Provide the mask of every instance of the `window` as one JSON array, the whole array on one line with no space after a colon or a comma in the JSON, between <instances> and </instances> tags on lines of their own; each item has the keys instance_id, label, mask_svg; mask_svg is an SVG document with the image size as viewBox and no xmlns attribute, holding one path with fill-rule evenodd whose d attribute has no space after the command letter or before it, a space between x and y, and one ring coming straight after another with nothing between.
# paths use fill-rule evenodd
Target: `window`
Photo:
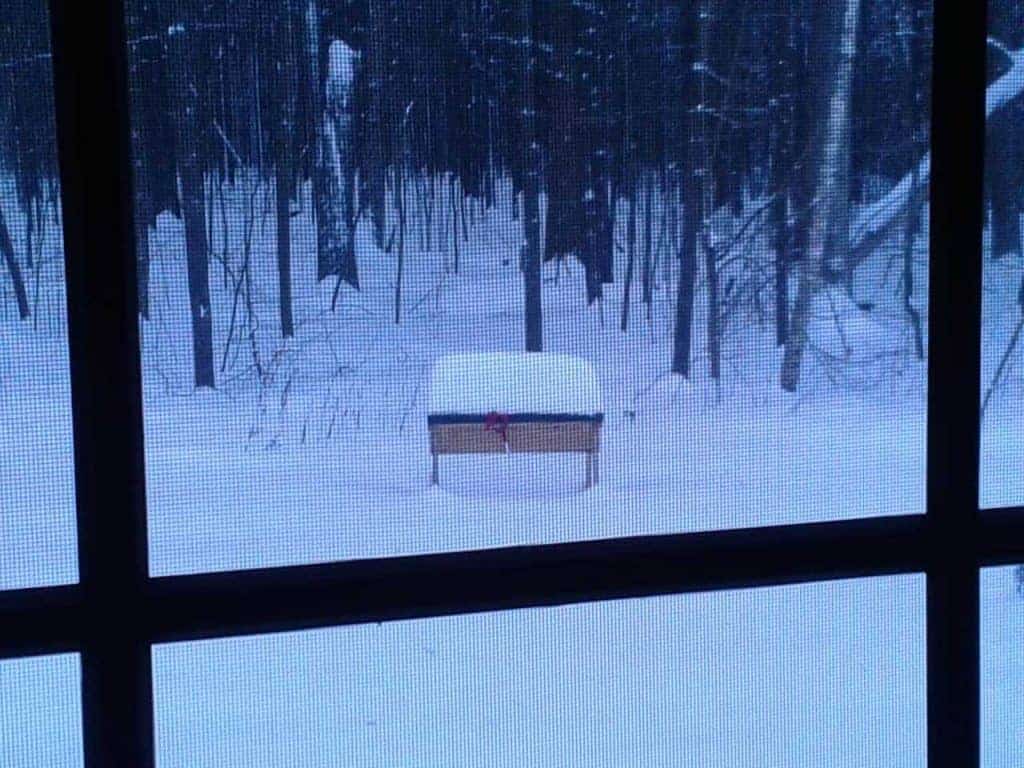
<instances>
[{"instance_id":1,"label":"window","mask_svg":"<svg viewBox=\"0 0 1024 768\"><path fill-rule=\"evenodd\" d=\"M70 382L60 194L54 133L51 68L47 11L43 0L16 0L7 4L0 25L0 590L69 583L77 580Z\"/></svg>"},{"instance_id":2,"label":"window","mask_svg":"<svg viewBox=\"0 0 1024 768\"><path fill-rule=\"evenodd\" d=\"M67 655L0 661L0 764L13 768L77 768L83 765L82 750L79 657Z\"/></svg>"},{"instance_id":3,"label":"window","mask_svg":"<svg viewBox=\"0 0 1024 768\"><path fill-rule=\"evenodd\" d=\"M1024 487L1020 470L1024 449L1020 436L1024 421L1021 400L1021 341L1024 313L1024 274L1020 265L1024 254L1021 237L1021 175L1024 170L1024 145L1019 126L1024 110L1018 95L1024 84L1019 55L1024 40L1020 33L1020 22L1024 15L1024 5L1016 0L993 0L990 7L989 75L993 94L999 88L1000 98L992 103L986 147L986 210L987 218L984 275L982 386L982 417L981 506L989 508L1016 506L1024 502Z\"/></svg>"},{"instance_id":4,"label":"window","mask_svg":"<svg viewBox=\"0 0 1024 768\"><path fill-rule=\"evenodd\" d=\"M926 765L924 581L920 575L618 601L357 626L311 632L159 646L153 652L157 763L161 768L210 767L453 765L538 766L641 764L655 766L755 765Z\"/></svg>"},{"instance_id":5,"label":"window","mask_svg":"<svg viewBox=\"0 0 1024 768\"><path fill-rule=\"evenodd\" d=\"M981 701L982 767L989 768L1013 765L1019 756L1019 738L1024 722L1019 696L1024 669L1024 658L1019 641L1024 615L1024 580L1020 566L984 569L981 576Z\"/></svg>"},{"instance_id":6,"label":"window","mask_svg":"<svg viewBox=\"0 0 1024 768\"><path fill-rule=\"evenodd\" d=\"M189 49L184 42L232 28L244 32L254 13L269 10L261 2L241 0L221 8L220 18L204 18L211 6L184 0L181 5L103 0L86 4L52 0L49 7L68 307L79 583L0 592L0 656L6 660L61 653L79 659L82 762L86 768L131 765L145 767L196 757L201 738L224 736L228 747L236 739L268 737L258 758L271 760L284 743L269 736L311 737L314 744L326 744L317 730L325 721L299 718L311 698L327 690L313 680L308 688L289 688L288 675L252 679L252 689L281 699L255 702L244 723L231 719L204 722L202 733L192 733L189 721L174 701L199 688L209 705L221 691L247 687L242 670L247 661L295 662L289 671L299 677L334 668L339 674L365 674L316 655L317 649L337 652L336 660L375 632L393 643L376 646L401 658L385 667L388 674L437 675L438 666L416 664L402 652L402 644L418 633L443 632L454 647L472 643L473 627L500 627L494 634L519 654L531 637L544 663L560 661L562 647L545 649L545 631L526 631L539 622L563 623L562 638L593 642L595 636L613 637L631 627L640 633L631 649L658 646L642 663L661 664L670 650L665 642L650 642L663 618L671 625L689 606L700 613L677 634L694 646L711 639L723 624L741 628L748 620L765 656L736 658L738 649L752 646L753 639L739 632L712 662L734 660L754 679L761 661L778 659L782 685L808 681L820 683L812 699L787 699L779 704L808 719L799 734L809 738L795 746L783 739L768 744L768 752L786 757L807 757L807 763L855 753L853 764L859 765L864 755L882 756L879 762L917 764L925 753L930 767L979 765L981 727L981 658L979 629L980 569L1024 561L1024 524L1018 510L978 514L980 415L975 406L981 402L983 150L985 137L986 10L974 4L935 4L931 30L931 93L927 249L909 248L923 259L927 250L927 365L912 363L926 377L926 417L918 422L926 431L923 510L865 505L855 519L830 519L824 512L851 503L849 496L858 492L862 501L888 493L905 479L904 466L887 464L885 475L877 476L859 464L856 487L830 484L813 502L803 499L807 516L766 528L769 514L789 514L782 506L765 505L759 493L745 496L744 506L734 513L747 521L713 521L688 530L673 527L673 534L654 537L636 529L627 537L617 525L624 517L611 492L607 461L596 472L592 455L587 499L608 493L610 503L595 510L611 523L604 541L570 530L575 520L563 518L564 534L526 542L527 546L493 548L514 541L500 536L460 542L473 551L445 551L445 545L424 544L414 522L408 528L373 527L383 538L376 557L345 557L335 539L316 544L308 534L301 553L270 544L271 557L261 560L253 545L223 547L223 537L251 535L242 528L220 526L209 506L190 504L203 489L181 486L182 503L174 505L179 518L208 536L173 536L160 554L160 525L173 528L176 522L153 511L160 506L159 464L144 465L154 451L176 449L198 463L225 469L225 477L245 458L229 451L219 465L203 455L203 442L183 439L225 422L224 391L191 393L187 423L193 431L161 444L161 421L182 415L150 406L169 396L153 389L152 361L173 364L173 345L151 343L155 328L151 320L139 319L140 299L169 301L182 285L168 283L168 294L139 292L144 270L175 269L173 261L189 254L174 245L165 210L154 212L155 220L133 215L145 207L145 195L167 194L145 183L161 173L139 164L152 156L138 150L154 143L195 149L195 153L174 151L183 158L171 174L177 206L185 219L214 224L218 206L195 209L197 197L185 193L209 188L201 172L196 184L196 159L205 143L246 159L248 150L240 144L236 125L207 123L198 103L199 89L187 87L210 58L228 73L226 61L256 48L273 57L293 42L292 50L302 49L298 40L320 21L321 30L349 28L354 34L388 24L410 25L397 54L406 58L422 48L434 56L429 24L421 24L420 9L447 11L446 27L468 32L458 38L461 46L474 40L474 35L491 29L484 23L495 9L489 1L461 0L446 6L413 3L404 21L391 18L398 4L372 0L328 7L331 13L319 16L314 1L289 0L284 8L315 12L284 17L302 24L274 24L264 34L233 50L229 45ZM478 416L481 420L440 418L427 426L477 427L468 431L475 447L513 448L513 441L551 432L561 448L570 443L578 450L595 434L596 418L568 419L569 427L549 428L551 421L521 418L560 415L498 409L483 414L438 413L437 416ZM544 57L560 53L537 16L520 13L547 3L531 2L501 7L520 12L508 19L524 71L533 71L535 110L520 110L516 119L543 131L543 120L566 104L541 101ZM459 477L479 477L507 483L515 461L525 459L524 484L541 481L562 459L579 476L584 462L568 463L572 457L551 457L554 465L543 465L544 456L441 456L441 489L424 491L423 499L442 499L458 490ZM749 6L731 0L695 0L678 17L700 22L694 32L697 48L723 46L723 36L753 27L759 18L769 30L769 15L739 13ZM266 199L267 233L279 226L278 217L289 219L293 258L279 262L276 240L262 268L271 270L271 300L280 295L280 267L312 251L312 229L302 229L307 203L295 197L292 206L277 206L278 167L267 161L260 170L274 183ZM877 8L860 7L856 0L830 0L829 3L793 3L788 18L820 24L816 40L869 28ZM822 129L822 143L845 155L835 112L852 114L854 126L870 114L870 106L859 102L856 70L834 55L819 71L836 75L831 81L835 108L820 112L819 126L834 122L839 133ZM252 541L279 535L283 540L323 511L318 501L307 505L309 490L288 502L293 517L282 527L261 523L262 505L253 516L240 514L241 525L252 524ZM138 108L148 95L179 89L173 103L184 105L175 115L156 112L159 124L140 130L128 107ZM224 314L198 294L187 302L189 332L196 325L211 324L211 336ZM385 223L402 209L407 228L416 220L414 197L385 199ZM29 708L20 706L32 682L20 677L2 703L21 717ZM295 72L286 62L259 70L258 80L265 86L281 85L280 79ZM345 262L326 260L334 280L323 287L332 297L339 280L350 304L353 295L345 288ZM292 456L293 463L317 458L316 448L305 454L282 445L265 445L267 455ZM691 69L696 80L732 80L703 59ZM268 713L292 717L289 733L275 734L265 726ZM719 103L708 99L695 111L695 122L709 117L733 119L729 110L709 113ZM168 8L186 20L147 31L144 26ZM468 78L446 77L442 83L480 94L476 70ZM594 666L594 681L617 673L613 665L583 657L573 660ZM637 4L631 19L659 18L657 0ZM296 171L279 177L297 186L310 152L293 156ZM888 443L899 442L902 432L872 441L871 450L881 453L900 450ZM419 456L429 482L430 463L421 439L409 442L410 456ZM302 394L302 380L282 389L275 408ZM859 662L892 684L889 691L876 691L877 679L856 673ZM252 460L261 482L273 487L273 477L264 477L272 465L265 457ZM170 60L183 77L163 79L152 64ZM876 73L875 92L883 83L890 104L898 105L896 85ZM708 743L743 752L749 745L708 734ZM626 495L627 512L643 518L644 496ZM634 287L643 285L643 249L634 250ZM524 197L540 194L525 164L517 166L526 186ZM469 204L464 219L457 205L460 229L485 215ZM377 137L393 138L394 121L373 122ZM201 754L201 760L234 760L242 750ZM570 282L582 267L570 259L557 278ZM345 66L330 69L333 47L321 48L325 72L341 72L344 81ZM216 264L212 235L200 252L207 267ZM754 477L759 466L739 450L736 461L748 465L744 478ZM897 297L903 329L914 330L901 293ZM642 611L646 623L633 619L619 624L616 611ZM869 148L870 141L854 137L847 145L852 156ZM415 274L411 249L402 270L408 289ZM371 516L376 510L332 510L336 517ZM630 92L648 95L657 78L635 83ZM841 439L849 436L849 425L839 420L828 434ZM532 153L555 157L543 141L524 145ZM483 385L478 359L461 369ZM296 122L299 126L298 105L312 100L300 87L295 88ZM217 669L218 652L231 661L237 674ZM414 515L432 510L412 501L400 510ZM853 293L857 313L873 314L878 307L859 306L856 279ZM384 190L407 189L385 171ZM237 496L230 483L217 486L227 503ZM833 55L845 51L858 59L856 45L833 45ZM414 163L400 165L403 181L415 179ZM782 622L790 631L773 636L758 634ZM585 23L574 28L584 39L600 28ZM536 241L527 265L535 288ZM232 98L249 98L227 81L223 89ZM549 511L551 488L532 511ZM580 14L602 9L602 2L574 7ZM685 494L677 498L680 515L694 502ZM907 265L906 251L894 249L894 265ZM846 106L834 83L850 84ZM517 226L531 217L533 205L524 205ZM595 82L587 68L593 61L580 66L580 79ZM549 288L541 268L541 310ZM448 360L441 373L458 369L462 359ZM195 241L206 227L191 227L187 240ZM631 312L630 326L638 336L643 326ZM384 477L390 471L386 459L373 471ZM156 80L155 92L139 87L148 77ZM911 306L925 295L916 281ZM600 203L584 193L586 211ZM639 741L651 736L635 729L629 735ZM195 363L195 344L182 345ZM648 45L637 48L642 55L661 49ZM301 317L300 302L294 302L292 320ZM260 89L250 95L269 108ZM731 706L737 691L722 689ZM489 332L485 325L472 325L469 332ZM387 745L393 752L403 745L399 738ZM658 451L657 434L645 450ZM556 184L575 180L550 174ZM473 127L468 113L453 113ZM573 366L555 367L563 378ZM849 685L860 697L841 695ZM208 269L210 282L225 277ZM900 39L929 40L901 32ZM700 693L715 696L711 682ZM266 127L282 131L287 120ZM401 305L412 310L407 290ZM801 358L801 382L809 357ZM561 416L597 416L570 411ZM513 686L525 678L504 677ZM601 165L591 157L588 172ZM450 684L466 683L454 673ZM872 197L877 187L857 193ZM584 392L584 387L569 388L570 394ZM412 557L393 557L394 554L416 552ZM910 259L911 270L925 267ZM834 670L834 675L818 675L819 670ZM779 689L756 686L759 693ZM697 245L713 251L715 243ZM728 281L718 286L728 295ZM638 462L634 471L649 471ZM520 364L498 357L501 364ZM404 243L416 243L415 232ZM571 700L562 711L573 712ZM742 115L755 121L757 112Z\"/></svg>"},{"instance_id":7,"label":"window","mask_svg":"<svg viewBox=\"0 0 1024 768\"><path fill-rule=\"evenodd\" d=\"M923 512L927 381L928 247L923 204L927 200L932 22L930 2L913 0L847 14L785 12L763 2L705 2L698 17L668 3L567 5L541 2L524 18L512 4L372 1L342 9L334 3L159 3L127 0L151 572L161 575ZM515 41L526 34L536 41L526 60Z\"/></svg>"}]
</instances>

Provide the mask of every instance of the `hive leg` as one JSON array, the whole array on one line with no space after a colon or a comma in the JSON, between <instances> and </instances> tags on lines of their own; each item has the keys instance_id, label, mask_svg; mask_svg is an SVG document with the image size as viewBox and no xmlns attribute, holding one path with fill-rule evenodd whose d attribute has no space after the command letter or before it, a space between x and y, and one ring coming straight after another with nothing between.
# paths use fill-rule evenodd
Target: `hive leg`
<instances>
[{"instance_id":1,"label":"hive leg","mask_svg":"<svg viewBox=\"0 0 1024 768\"><path fill-rule=\"evenodd\" d=\"M439 485L439 461L437 453L432 454L432 462L431 485Z\"/></svg>"},{"instance_id":2,"label":"hive leg","mask_svg":"<svg viewBox=\"0 0 1024 768\"><path fill-rule=\"evenodd\" d=\"M585 488L590 489L593 484L593 472L594 468L593 459L594 454L591 452L586 452L586 477Z\"/></svg>"},{"instance_id":3,"label":"hive leg","mask_svg":"<svg viewBox=\"0 0 1024 768\"><path fill-rule=\"evenodd\" d=\"M593 458L593 471L592 482L595 487L599 482L599 451L595 451L590 454Z\"/></svg>"}]
</instances>

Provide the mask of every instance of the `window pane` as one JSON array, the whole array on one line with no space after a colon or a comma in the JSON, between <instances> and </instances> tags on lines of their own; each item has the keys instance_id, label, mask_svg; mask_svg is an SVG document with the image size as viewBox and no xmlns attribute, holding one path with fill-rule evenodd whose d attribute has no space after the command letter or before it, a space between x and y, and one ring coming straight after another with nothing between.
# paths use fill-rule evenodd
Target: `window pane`
<instances>
[{"instance_id":1,"label":"window pane","mask_svg":"<svg viewBox=\"0 0 1024 768\"><path fill-rule=\"evenodd\" d=\"M153 649L157 768L204 768L304 766L563 766L925 766L926 742L924 578L913 576L615 602L368 625L303 633L161 646Z\"/></svg>"},{"instance_id":2,"label":"window pane","mask_svg":"<svg viewBox=\"0 0 1024 768\"><path fill-rule=\"evenodd\" d=\"M43 0L6 0L0 19L0 590L77 582L77 569L73 455L64 266L47 9Z\"/></svg>"},{"instance_id":3,"label":"window pane","mask_svg":"<svg viewBox=\"0 0 1024 768\"><path fill-rule=\"evenodd\" d=\"M984 242L982 366L982 419L980 484L980 504L984 508L1024 505L1024 439L1024 369L1022 365L1024 318L1024 273L1020 218L1024 205L1024 136L1022 132L1024 77L1024 4L1018 0L990 0L989 111L986 153L986 229Z\"/></svg>"},{"instance_id":4,"label":"window pane","mask_svg":"<svg viewBox=\"0 0 1024 768\"><path fill-rule=\"evenodd\" d=\"M924 505L927 301L927 201L932 7L929 1L692 0L688 3L585 3L388 0L280 2L129 0L148 487L153 574L175 573L921 512Z\"/></svg>"},{"instance_id":5,"label":"window pane","mask_svg":"<svg viewBox=\"0 0 1024 768\"><path fill-rule=\"evenodd\" d=\"M67 655L0 662L0 764L7 768L76 768L83 765L79 656Z\"/></svg>"},{"instance_id":6,"label":"window pane","mask_svg":"<svg viewBox=\"0 0 1024 768\"><path fill-rule=\"evenodd\" d=\"M980 581L981 639L981 768L1014 768L1020 765L1021 735L1024 731L1024 708L1021 701L1021 692L1024 688L1024 649L1020 640L1024 635L1024 567L982 569Z\"/></svg>"}]
</instances>

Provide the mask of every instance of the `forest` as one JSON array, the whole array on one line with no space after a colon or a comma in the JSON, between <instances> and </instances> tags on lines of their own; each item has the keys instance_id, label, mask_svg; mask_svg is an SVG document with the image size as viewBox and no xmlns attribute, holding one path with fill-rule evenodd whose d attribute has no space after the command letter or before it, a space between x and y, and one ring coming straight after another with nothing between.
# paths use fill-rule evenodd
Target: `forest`
<instances>
[{"instance_id":1,"label":"forest","mask_svg":"<svg viewBox=\"0 0 1024 768\"><path fill-rule=\"evenodd\" d=\"M426 393L431 365L448 352L539 351L575 354L593 363L604 392L610 483L584 504L652 502L650 520L615 533L729 525L764 492L777 500L756 522L821 514L814 499L833 497L837 518L923 509L928 314L928 212L932 28L927 0L127 0L136 254L151 515L188 505L218 511L229 488L238 488L237 508L266 508L267 526L299 498L319 509L362 507L370 498L390 515L424 491ZM0 22L0 375L19 402L60 397L56 359L65 343L59 197L46 17L40 3L16 3ZM1024 3L992 0L986 180L983 498L992 505L1020 502L1023 300L1021 231L1024 181ZM467 463L452 491L487 507L477 490L494 482L514 494L540 499L560 482L553 467L510 476ZM454 546L426 534L416 542L338 544L347 554ZM482 542L573 537L588 532L510 527ZM382 457L393 477L416 477L396 489L360 462ZM678 499L697 499L713 518L679 519ZM228 558L269 558L252 533ZM461 500L430 496L438 509L460 510ZM224 512L222 530L238 533L239 519Z\"/></svg>"},{"instance_id":2,"label":"forest","mask_svg":"<svg viewBox=\"0 0 1024 768\"><path fill-rule=\"evenodd\" d=\"M269 212L277 245L277 332L282 340L295 335L293 263L315 259L317 280L332 283L332 307L360 286L361 261L382 255L394 262L393 320L401 324L409 287L402 279L407 258L432 258L458 274L459 252L483 218L502 217L522 228L519 252L494 254L519 263L525 292L524 349L543 350L542 264L574 258L586 274L581 309L603 301L609 284L622 280L620 305L601 310L607 323L642 322L658 290L669 291L676 306L669 370L688 377L698 357L715 380L722 375L722 343L730 323L769 323L785 353L778 379L784 389L797 389L812 303L825 285L853 286L856 270L883 244L917 232L926 196L930 68L930 3L911 0L809 2L805 0L632 0L628 2L320 0L223 0L219 2L132 0L129 14L140 314L150 318L149 267L160 214L170 212L184 223L195 387L215 387L218 379L210 291L211 271L223 270L234 285L230 345L253 333L250 238L235 239L227 218L244 214L247 193L262 227ZM5 244L8 289L23 320L31 314L26 280L45 215L55 204L56 170L48 114L45 17L26 8L27 19L7 18L3 105L4 165L18 187L15 214L25 218L22 254ZM996 252L1020 251L1017 164L994 174L990 193ZM901 289L918 356L923 356L923 323L910 268L904 265ZM293 252L293 231L306 204L315 230L315 247ZM357 254L354 232L361 221L370 222L378 254ZM695 302L707 302L700 354L694 353ZM264 364L253 354L250 372L260 375ZM1016 32L1015 16L999 25Z\"/></svg>"}]
</instances>

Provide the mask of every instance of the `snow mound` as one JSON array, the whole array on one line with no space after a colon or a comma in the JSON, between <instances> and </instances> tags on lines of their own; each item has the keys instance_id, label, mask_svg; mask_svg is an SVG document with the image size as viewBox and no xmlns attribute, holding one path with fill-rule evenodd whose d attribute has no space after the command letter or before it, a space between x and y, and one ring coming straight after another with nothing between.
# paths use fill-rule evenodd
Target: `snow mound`
<instances>
[{"instance_id":1,"label":"snow mound","mask_svg":"<svg viewBox=\"0 0 1024 768\"><path fill-rule=\"evenodd\" d=\"M327 87L329 93L347 93L355 79L355 70L359 54L342 41L336 39L331 42L328 53L328 64Z\"/></svg>"},{"instance_id":2,"label":"snow mound","mask_svg":"<svg viewBox=\"0 0 1024 768\"><path fill-rule=\"evenodd\" d=\"M872 359L890 354L893 346L893 329L888 326L883 317L873 312L862 310L842 289L826 289L816 297L812 311L812 317L808 325L809 340L814 348L834 359L850 361Z\"/></svg>"},{"instance_id":3,"label":"snow mound","mask_svg":"<svg viewBox=\"0 0 1024 768\"><path fill-rule=\"evenodd\" d=\"M589 362L575 356L549 353L486 353L482 354L456 354L441 357L434 366L430 394L430 414L485 414L491 412L545 414L596 415L602 412L600 388L593 368Z\"/></svg>"}]
</instances>

